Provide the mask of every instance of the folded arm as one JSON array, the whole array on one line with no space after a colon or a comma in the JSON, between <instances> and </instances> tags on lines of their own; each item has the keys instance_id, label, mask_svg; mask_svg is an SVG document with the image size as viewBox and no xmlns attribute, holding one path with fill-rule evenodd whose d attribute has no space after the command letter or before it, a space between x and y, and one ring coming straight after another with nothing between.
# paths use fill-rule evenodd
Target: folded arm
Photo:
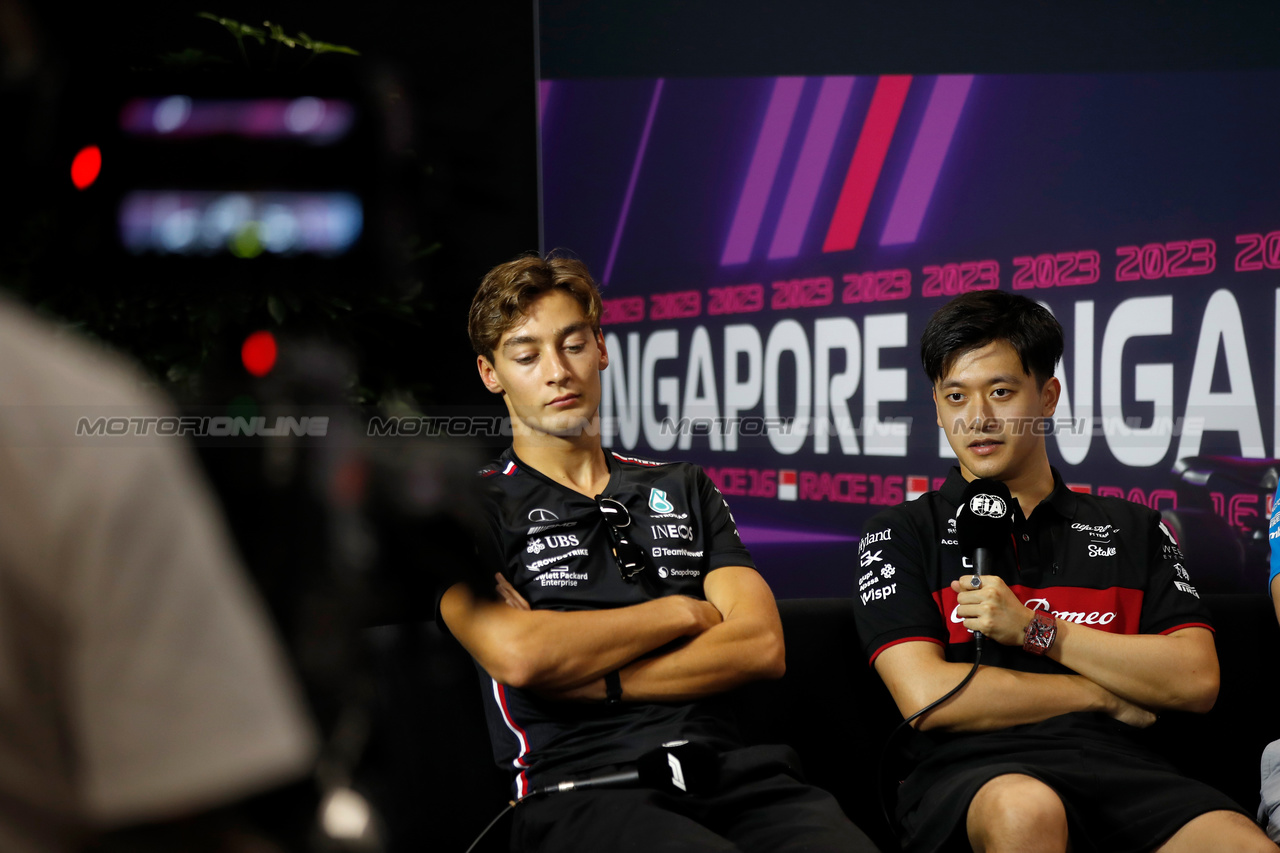
<instances>
[{"instance_id":1,"label":"folded arm","mask_svg":"<svg viewBox=\"0 0 1280 853\"><path fill-rule=\"evenodd\" d=\"M1219 667L1212 633L1203 627L1184 628L1167 635L1141 634L1114 634L1073 622L1057 620L1057 639L1046 655L1125 700L1155 710L1209 711L1216 700L1219 684ZM981 632L1004 645L1022 645L1025 628L1033 616L999 578L985 576L980 590L968 590L968 575L952 585L959 592L957 614L964 618L965 627Z\"/></svg>"},{"instance_id":2,"label":"folded arm","mask_svg":"<svg viewBox=\"0 0 1280 853\"><path fill-rule=\"evenodd\" d=\"M653 650L679 638L701 634L722 620L713 604L684 596L669 596L631 606L612 609L565 612L522 608L503 600L478 597L465 583L452 586L441 599L440 612L450 631L495 680L514 687L554 692L585 685Z\"/></svg>"},{"instance_id":3,"label":"folded arm","mask_svg":"<svg viewBox=\"0 0 1280 853\"><path fill-rule=\"evenodd\" d=\"M1142 727L1154 721L1154 714L1113 694L1081 675L1026 673L1000 667L983 666L958 694L913 722L917 728L956 731L984 731L1037 722L1062 714L1079 711L1101 711L1127 724ZM950 662L945 659L942 647L932 642L914 641L898 644L884 650L875 660L875 668L888 688L904 718L910 716L945 694L959 683L971 669L971 664Z\"/></svg>"},{"instance_id":4,"label":"folded arm","mask_svg":"<svg viewBox=\"0 0 1280 853\"><path fill-rule=\"evenodd\" d=\"M644 656L621 668L619 672L623 701L685 701L720 693L751 681L781 677L785 670L785 644L775 600L766 582L753 568L735 566L717 569L705 577L704 594L723 616L723 621L692 637L687 643L655 655ZM601 677L568 690L543 692L553 698L582 701L602 701L605 697L605 684Z\"/></svg>"},{"instance_id":5,"label":"folded arm","mask_svg":"<svg viewBox=\"0 0 1280 853\"><path fill-rule=\"evenodd\" d=\"M624 699L632 701L682 701L720 693L751 681L781 677L785 670L785 647L781 623L773 593L761 576L752 568L734 566L716 569L705 577L704 594L723 616L722 622L695 636L687 644L666 653L634 661L620 671ZM603 696L603 684L598 687Z\"/></svg>"}]
</instances>

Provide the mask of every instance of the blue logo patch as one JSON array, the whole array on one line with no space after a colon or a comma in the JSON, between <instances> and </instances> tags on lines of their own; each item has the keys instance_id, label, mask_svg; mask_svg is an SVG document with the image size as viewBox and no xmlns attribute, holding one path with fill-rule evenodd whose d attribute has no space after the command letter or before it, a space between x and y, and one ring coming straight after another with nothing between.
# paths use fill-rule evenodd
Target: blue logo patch
<instances>
[{"instance_id":1,"label":"blue logo patch","mask_svg":"<svg viewBox=\"0 0 1280 853\"><path fill-rule=\"evenodd\" d=\"M649 507L654 511L658 513L669 513L674 511L674 506L667 498L666 492L652 487L649 502Z\"/></svg>"}]
</instances>

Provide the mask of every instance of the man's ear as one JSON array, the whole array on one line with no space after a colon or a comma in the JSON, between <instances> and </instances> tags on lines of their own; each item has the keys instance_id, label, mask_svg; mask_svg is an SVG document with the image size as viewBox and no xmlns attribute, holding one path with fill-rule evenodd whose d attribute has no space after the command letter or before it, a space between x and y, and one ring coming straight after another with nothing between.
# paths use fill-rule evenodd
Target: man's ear
<instances>
[{"instance_id":1,"label":"man's ear","mask_svg":"<svg viewBox=\"0 0 1280 853\"><path fill-rule=\"evenodd\" d=\"M602 371L608 366L609 360L605 341L602 330L598 329L595 331L598 349L600 354L599 365L598 369Z\"/></svg>"},{"instance_id":2,"label":"man's ear","mask_svg":"<svg viewBox=\"0 0 1280 853\"><path fill-rule=\"evenodd\" d=\"M1060 398L1061 390L1061 385L1059 381L1056 377L1051 377L1045 384L1041 391L1044 418L1053 416Z\"/></svg>"},{"instance_id":3,"label":"man's ear","mask_svg":"<svg viewBox=\"0 0 1280 853\"><path fill-rule=\"evenodd\" d=\"M481 379L486 388L492 393L497 394L503 394L504 390L500 382L495 369L493 365L489 359L482 355L477 355L477 368Z\"/></svg>"},{"instance_id":4,"label":"man's ear","mask_svg":"<svg viewBox=\"0 0 1280 853\"><path fill-rule=\"evenodd\" d=\"M943 428L943 424L941 420L941 410L939 405L937 385L933 385L931 388L931 393L935 408L936 423L939 428Z\"/></svg>"}]
</instances>

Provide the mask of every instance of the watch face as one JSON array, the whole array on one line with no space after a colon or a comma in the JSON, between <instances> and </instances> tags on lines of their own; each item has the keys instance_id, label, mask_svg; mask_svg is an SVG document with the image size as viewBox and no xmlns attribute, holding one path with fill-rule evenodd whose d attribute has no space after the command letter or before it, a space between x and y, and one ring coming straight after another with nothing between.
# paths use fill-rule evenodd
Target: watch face
<instances>
[{"instance_id":1,"label":"watch face","mask_svg":"<svg viewBox=\"0 0 1280 853\"><path fill-rule=\"evenodd\" d=\"M1032 621L1028 626L1024 646L1029 651L1041 654L1049 648L1056 635L1056 626L1051 617L1047 618L1039 610L1034 616Z\"/></svg>"}]
</instances>

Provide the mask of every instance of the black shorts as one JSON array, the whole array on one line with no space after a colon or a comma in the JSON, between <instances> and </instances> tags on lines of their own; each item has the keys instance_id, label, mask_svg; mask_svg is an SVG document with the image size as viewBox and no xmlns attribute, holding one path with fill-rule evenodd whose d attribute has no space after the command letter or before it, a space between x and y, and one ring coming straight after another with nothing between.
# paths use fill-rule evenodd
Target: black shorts
<instances>
[{"instance_id":1,"label":"black shorts","mask_svg":"<svg viewBox=\"0 0 1280 853\"><path fill-rule=\"evenodd\" d=\"M909 853L933 853L937 851L968 851L966 821L969 805L980 788L995 777L1011 773L1030 776L1053 788L1065 805L1072 848L1075 853L1150 851L1199 815L1219 809L1245 813L1234 800L1206 784L1179 774L1169 763L1124 738L1109 721L1079 728L1057 717L1045 723L989 733L961 736L930 754L900 786L897 815L903 834L903 849Z\"/></svg>"}]
</instances>

